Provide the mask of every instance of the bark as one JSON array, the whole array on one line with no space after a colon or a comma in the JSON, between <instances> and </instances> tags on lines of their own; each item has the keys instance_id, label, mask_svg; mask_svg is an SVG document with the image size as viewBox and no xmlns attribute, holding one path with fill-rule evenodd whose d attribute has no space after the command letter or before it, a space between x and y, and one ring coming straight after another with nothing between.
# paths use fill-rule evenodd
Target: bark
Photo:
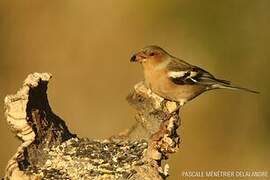
<instances>
[{"instance_id":1,"label":"bark","mask_svg":"<svg viewBox=\"0 0 270 180\"><path fill-rule=\"evenodd\" d=\"M178 150L179 142L179 137L176 131L179 125L180 120L179 113L179 105L175 102L169 101L153 93L145 86L143 82L137 84L127 98L128 102L136 109L136 124L128 130L113 136L105 140L97 140L79 137L69 131L64 121L53 112L49 104L47 97L47 85L51 77L50 73L36 73L28 75L21 89L14 95L10 95L5 98L5 115L8 123L11 129L22 142L14 156L9 161L6 168L5 179L104 179L167 179L169 164L162 165L162 161L167 160L169 153L174 153Z\"/></svg>"}]
</instances>

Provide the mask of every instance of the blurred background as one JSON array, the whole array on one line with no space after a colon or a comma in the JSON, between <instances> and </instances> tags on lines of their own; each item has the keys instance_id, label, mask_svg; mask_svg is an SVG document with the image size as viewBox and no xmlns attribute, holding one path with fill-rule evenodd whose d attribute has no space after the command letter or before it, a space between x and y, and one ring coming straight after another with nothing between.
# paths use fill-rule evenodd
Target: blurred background
<instances>
[{"instance_id":1,"label":"blurred background","mask_svg":"<svg viewBox=\"0 0 270 180\"><path fill-rule=\"evenodd\" d=\"M174 55L196 65L203 67L220 78L232 80L235 84L261 91L260 95L251 94L244 92L235 92L228 90L219 90L205 93L186 105L181 112L182 123L179 130L182 140L180 150L169 159L171 179L181 179L181 171L208 170L250 170L261 171L270 170L270 115L269 111L270 101L269 61L270 53L270 0L229 0L225 1L205 0L177 0L165 1L151 0L147 1L139 0L102 0L98 1L68 0L29 0L25 1L17 0L0 0L0 99L4 99L5 95L15 93L21 85L27 74L34 72L49 72L53 74L53 78L49 84L48 95L53 111L64 119L71 131L82 137L99 138L105 138L121 131L133 124L135 111L128 105L125 98L135 84L143 79L142 70L139 65L129 63L129 59L135 51L147 45L155 44L164 48ZM0 176L4 176L4 169L8 160L14 153L20 143L10 131L2 112L0 119ZM3 102L0 107L3 110Z\"/></svg>"}]
</instances>

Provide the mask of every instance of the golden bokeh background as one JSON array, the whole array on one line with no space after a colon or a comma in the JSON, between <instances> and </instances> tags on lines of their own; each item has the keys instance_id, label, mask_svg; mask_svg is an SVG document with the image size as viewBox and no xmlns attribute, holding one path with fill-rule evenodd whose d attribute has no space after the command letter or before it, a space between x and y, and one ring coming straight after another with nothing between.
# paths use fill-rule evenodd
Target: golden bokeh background
<instances>
[{"instance_id":1,"label":"golden bokeh background","mask_svg":"<svg viewBox=\"0 0 270 180\"><path fill-rule=\"evenodd\" d=\"M129 59L132 53L146 45L154 44L162 46L172 54L204 68L221 78L232 80L235 84L261 91L261 95L225 90L219 90L206 93L186 105L181 112L182 123L179 130L182 140L180 150L169 159L171 179L180 179L182 170L241 170L270 171L270 120L269 105L270 75L269 71L270 59L270 0L228 0L224 1L206 0L175 0L167 1L151 0L147 1L139 0L102 0L98 1L70 0L49 0L45 1L37 0L0 0L0 99L4 99L5 95L13 93L21 86L24 79L30 72L49 72L53 74L53 78L50 82L48 92L50 103L54 111L64 119L71 130L82 137L104 138L117 133L134 123L134 111L126 102L125 98L132 88L134 84L142 80L142 69L137 65L129 63ZM14 153L20 142L10 132L3 113L0 117L0 176L4 176L4 169L8 160ZM3 109L3 102L0 108Z\"/></svg>"}]
</instances>

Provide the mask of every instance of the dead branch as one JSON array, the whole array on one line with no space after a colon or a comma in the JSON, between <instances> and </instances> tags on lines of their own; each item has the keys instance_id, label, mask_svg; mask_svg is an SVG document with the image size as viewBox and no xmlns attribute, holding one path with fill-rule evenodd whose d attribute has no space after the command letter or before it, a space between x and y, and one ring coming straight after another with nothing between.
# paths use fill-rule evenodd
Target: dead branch
<instances>
[{"instance_id":1,"label":"dead branch","mask_svg":"<svg viewBox=\"0 0 270 180\"><path fill-rule=\"evenodd\" d=\"M178 105L176 102L168 101L153 93L144 86L143 82L135 85L134 89L127 98L128 102L136 109L136 125L132 126L129 130L114 136L106 140L96 140L84 138L80 138L70 132L62 119L55 114L50 107L47 97L47 85L51 76L49 73L35 73L29 75L24 82L23 87L14 95L10 95L5 98L5 113L7 121L13 131L22 142L14 156L9 161L7 165L5 179L103 179L166 179L168 176L168 164L162 167L161 162L167 159L169 154L177 151L179 144L179 137L176 131L180 121Z\"/></svg>"}]
</instances>

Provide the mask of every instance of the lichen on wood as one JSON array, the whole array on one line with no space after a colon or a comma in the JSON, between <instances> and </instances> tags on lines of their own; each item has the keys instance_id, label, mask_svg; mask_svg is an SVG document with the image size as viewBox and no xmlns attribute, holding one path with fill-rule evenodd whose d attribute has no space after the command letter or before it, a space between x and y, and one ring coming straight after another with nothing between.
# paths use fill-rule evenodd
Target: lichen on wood
<instances>
[{"instance_id":1,"label":"lichen on wood","mask_svg":"<svg viewBox=\"0 0 270 180\"><path fill-rule=\"evenodd\" d=\"M64 121L51 110L47 96L47 85L51 76L49 73L35 73L29 75L24 82L23 87L14 95L10 95L5 98L5 113L7 121L11 129L22 142L14 156L9 160L6 170L5 179L113 179L166 179L168 176L168 171L169 165L162 166L161 162L169 157L168 155L177 151L179 144L179 137L176 131L180 123L179 110L179 105L175 102L167 100L155 94L145 86L143 82L137 84L127 98L128 102L136 109L136 124L126 131L113 136L105 140L97 140L85 138L80 138L70 132L67 127Z\"/></svg>"}]
</instances>

